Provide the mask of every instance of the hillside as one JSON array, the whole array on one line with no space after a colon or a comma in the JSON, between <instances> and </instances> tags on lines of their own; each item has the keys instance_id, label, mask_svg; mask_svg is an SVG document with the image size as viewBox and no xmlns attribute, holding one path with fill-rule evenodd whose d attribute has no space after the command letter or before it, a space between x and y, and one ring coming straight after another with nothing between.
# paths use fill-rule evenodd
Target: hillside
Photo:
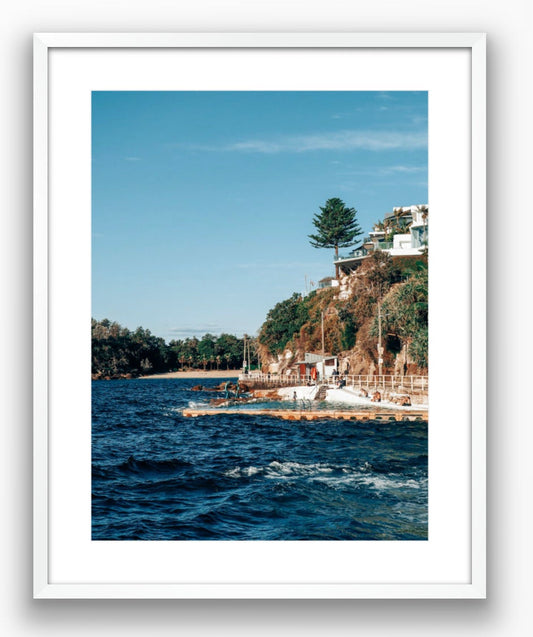
<instances>
[{"instance_id":1,"label":"hillside","mask_svg":"<svg viewBox=\"0 0 533 637\"><path fill-rule=\"evenodd\" d=\"M280 302L270 311L260 330L258 341L263 365L273 365L283 371L297 360L301 360L306 352L320 353L322 349L322 318L324 322L324 352L339 356L341 370L349 363L351 374L371 374L377 371L378 360L377 349L379 326L379 301L381 305L381 324L383 353L383 374L397 373L422 374L427 372L428 318L428 275L427 256L407 257L391 257L383 252L376 252L362 263L356 272L341 278L338 286L312 292L306 296L295 293L288 299Z\"/></svg>"}]
</instances>

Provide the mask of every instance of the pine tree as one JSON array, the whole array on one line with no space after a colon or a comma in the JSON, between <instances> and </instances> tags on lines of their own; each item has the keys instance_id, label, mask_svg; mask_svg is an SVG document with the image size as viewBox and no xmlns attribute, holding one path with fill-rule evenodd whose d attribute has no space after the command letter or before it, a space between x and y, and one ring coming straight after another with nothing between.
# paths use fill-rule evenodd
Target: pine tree
<instances>
[{"instance_id":1,"label":"pine tree","mask_svg":"<svg viewBox=\"0 0 533 637\"><path fill-rule=\"evenodd\" d=\"M324 207L320 207L321 213L314 214L313 223L317 230L317 234L308 235L312 246L316 248L335 248L335 260L337 260L339 247L348 247L355 244L357 238L362 234L362 230L359 225L356 218L357 211L353 208L348 208L340 198L330 198L326 202ZM336 263L335 270L335 275L337 279L339 275L339 267Z\"/></svg>"}]
</instances>

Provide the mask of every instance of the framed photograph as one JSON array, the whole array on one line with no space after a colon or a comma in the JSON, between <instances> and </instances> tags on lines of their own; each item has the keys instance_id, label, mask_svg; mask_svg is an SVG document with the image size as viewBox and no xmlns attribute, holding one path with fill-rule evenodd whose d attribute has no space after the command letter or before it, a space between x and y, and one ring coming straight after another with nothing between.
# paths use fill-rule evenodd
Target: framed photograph
<instances>
[{"instance_id":1,"label":"framed photograph","mask_svg":"<svg viewBox=\"0 0 533 637\"><path fill-rule=\"evenodd\" d=\"M34 40L34 598L485 598L485 574L485 34L240 33L35 34Z\"/></svg>"}]
</instances>

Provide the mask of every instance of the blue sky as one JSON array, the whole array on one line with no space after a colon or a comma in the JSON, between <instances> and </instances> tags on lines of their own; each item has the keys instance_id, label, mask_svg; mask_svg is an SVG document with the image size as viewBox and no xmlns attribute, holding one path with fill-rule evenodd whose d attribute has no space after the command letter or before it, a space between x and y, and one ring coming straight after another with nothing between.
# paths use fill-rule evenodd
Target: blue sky
<instances>
[{"instance_id":1,"label":"blue sky","mask_svg":"<svg viewBox=\"0 0 533 637\"><path fill-rule=\"evenodd\" d=\"M109 318L129 328L143 326L167 341L207 333L255 334L273 305L319 280L333 274L333 250L312 248L307 237L315 230L311 220L328 198L338 197L358 211L358 221L365 232L395 206L427 203L427 92L93 92L92 103L92 314L96 319Z\"/></svg>"}]
</instances>

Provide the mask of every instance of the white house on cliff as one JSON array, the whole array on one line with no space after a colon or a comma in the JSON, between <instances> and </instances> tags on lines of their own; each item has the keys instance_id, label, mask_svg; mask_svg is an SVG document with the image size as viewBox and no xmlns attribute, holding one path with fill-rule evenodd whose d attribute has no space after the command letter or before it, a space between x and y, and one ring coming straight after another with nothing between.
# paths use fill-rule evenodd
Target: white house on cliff
<instances>
[{"instance_id":1,"label":"white house on cliff","mask_svg":"<svg viewBox=\"0 0 533 637\"><path fill-rule=\"evenodd\" d=\"M428 246L428 205L414 205L394 208L392 212L386 214L383 221L376 224L373 231L364 239L362 244L345 256L341 255L333 262L339 266L342 273L348 274L356 269L362 261L375 251L382 251L394 256L415 256L423 253Z\"/></svg>"}]
</instances>

